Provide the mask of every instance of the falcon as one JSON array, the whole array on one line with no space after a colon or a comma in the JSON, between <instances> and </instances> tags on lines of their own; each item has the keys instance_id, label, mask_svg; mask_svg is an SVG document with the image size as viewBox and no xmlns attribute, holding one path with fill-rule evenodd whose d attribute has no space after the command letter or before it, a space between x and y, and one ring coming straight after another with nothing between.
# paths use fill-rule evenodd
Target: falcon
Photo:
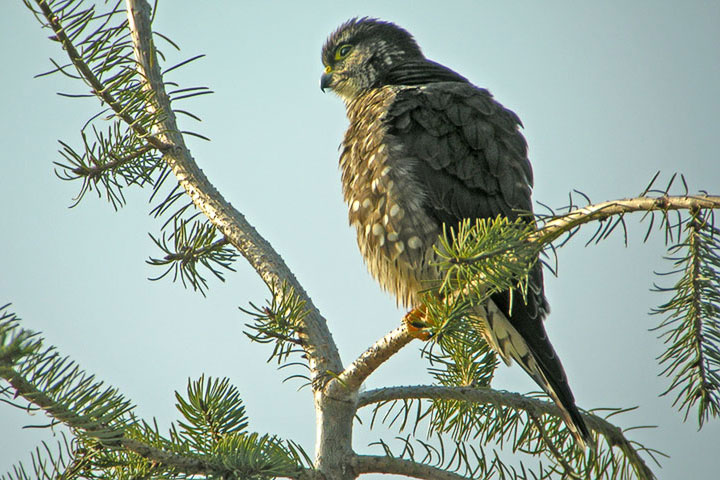
<instances>
[{"instance_id":1,"label":"falcon","mask_svg":"<svg viewBox=\"0 0 720 480\"><path fill-rule=\"evenodd\" d=\"M395 295L399 303L412 310L410 315L422 312L422 292L442 278L435 251L444 226L455 228L465 219L524 218L531 222L533 176L519 117L496 101L486 89L476 87L458 73L426 58L410 33L392 23L366 17L350 19L329 36L322 50L322 62L325 68L320 84L322 90L330 89L344 100L349 124L341 146L340 165L344 197L349 207L349 223L356 228L359 248L370 272L384 289ZM514 359L560 407L564 421L580 446L585 446L593 440L577 408L563 368L542 324L550 309L544 294L542 268L538 261L529 274L527 294L497 293L478 311L487 343L510 365Z\"/></svg>"}]
</instances>

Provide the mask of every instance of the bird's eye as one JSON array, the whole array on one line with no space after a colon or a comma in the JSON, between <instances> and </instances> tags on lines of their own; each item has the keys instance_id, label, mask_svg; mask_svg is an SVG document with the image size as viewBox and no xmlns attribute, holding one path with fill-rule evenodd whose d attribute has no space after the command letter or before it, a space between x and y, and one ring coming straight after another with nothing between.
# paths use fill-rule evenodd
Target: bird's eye
<instances>
[{"instance_id":1,"label":"bird's eye","mask_svg":"<svg viewBox=\"0 0 720 480\"><path fill-rule=\"evenodd\" d=\"M342 45L336 49L335 58L335 60L341 60L347 57L351 51L352 49L352 45L348 44L344 44L346 45Z\"/></svg>"}]
</instances>

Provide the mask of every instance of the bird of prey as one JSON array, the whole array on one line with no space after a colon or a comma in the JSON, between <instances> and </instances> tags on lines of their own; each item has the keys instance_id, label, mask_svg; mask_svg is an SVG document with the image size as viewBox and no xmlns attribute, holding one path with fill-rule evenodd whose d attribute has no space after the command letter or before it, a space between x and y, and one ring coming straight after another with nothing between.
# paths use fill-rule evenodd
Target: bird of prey
<instances>
[{"instance_id":1,"label":"bird of prey","mask_svg":"<svg viewBox=\"0 0 720 480\"><path fill-rule=\"evenodd\" d=\"M422 291L441 278L434 249L444 226L456 228L463 219L519 218L520 212L532 212L531 192L533 177L519 118L495 100L487 90L475 86L457 72L426 58L410 33L394 24L366 17L350 19L329 36L321 52L324 68L320 89L333 91L345 101L349 126L344 137L339 161L344 197L349 207L349 223L356 228L358 245L371 274L406 307L420 307ZM541 265L537 263L530 272L527 296L506 292L493 295L482 315L484 338L509 366L514 359L559 406L566 424L581 446L591 442L590 434L576 406L562 366L545 332L543 321L550 309L544 294Z\"/></svg>"}]
</instances>

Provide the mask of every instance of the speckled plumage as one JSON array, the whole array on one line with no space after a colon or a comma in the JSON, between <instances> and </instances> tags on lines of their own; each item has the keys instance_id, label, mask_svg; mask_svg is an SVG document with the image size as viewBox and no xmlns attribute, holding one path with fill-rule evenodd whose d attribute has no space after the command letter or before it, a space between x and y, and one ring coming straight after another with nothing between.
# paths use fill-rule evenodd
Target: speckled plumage
<instances>
[{"instance_id":1,"label":"speckled plumage","mask_svg":"<svg viewBox=\"0 0 720 480\"><path fill-rule=\"evenodd\" d=\"M455 227L462 219L491 218L501 215L512 218L532 211L531 192L533 180L525 140L519 129L521 123L517 116L493 99L489 91L476 87L450 69L426 59L410 34L391 23L366 18L349 20L328 38L321 55L326 68L320 87L332 89L345 100L349 125L342 144L340 162L344 197L349 207L349 222L356 228L358 245L372 275L407 308L421 305L419 292L439 280L433 248L444 225ZM591 438L577 410L562 367L544 330L543 321L549 310L543 291L542 269L539 264L531 272L526 304L521 295L499 294L476 313L484 321L486 339L508 364L515 359L562 408L566 422L580 443Z\"/></svg>"}]
</instances>

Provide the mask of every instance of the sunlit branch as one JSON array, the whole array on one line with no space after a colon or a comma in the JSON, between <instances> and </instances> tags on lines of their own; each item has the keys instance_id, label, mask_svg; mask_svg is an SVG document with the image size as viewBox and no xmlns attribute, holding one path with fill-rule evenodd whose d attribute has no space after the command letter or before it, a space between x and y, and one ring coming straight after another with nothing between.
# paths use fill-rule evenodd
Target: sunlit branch
<instances>
[{"instance_id":1,"label":"sunlit branch","mask_svg":"<svg viewBox=\"0 0 720 480\"><path fill-rule=\"evenodd\" d=\"M210 182L192 157L176 124L176 119L166 92L152 40L152 32L150 22L150 7L145 0L126 0L129 26L139 69L142 77L146 79L146 88L153 91L152 102L147 105L150 110L163 112L157 136L173 147L164 150L164 158L181 185L194 203L240 252L268 285L288 284L297 295L304 300L308 313L304 318L300 335L309 358L314 378L328 371L342 371L342 365L337 349L325 321L305 291L282 259L267 241L251 226L240 212L230 205Z\"/></svg>"},{"instance_id":2,"label":"sunlit branch","mask_svg":"<svg viewBox=\"0 0 720 480\"><path fill-rule=\"evenodd\" d=\"M603 202L583 207L552 219L546 223L535 233L531 236L531 240L538 240L547 244L562 234L576 227L589 222L627 213L643 211L659 211L705 209L720 209L720 196L701 195L693 196L671 196L665 195L660 197L641 197Z\"/></svg>"},{"instance_id":3,"label":"sunlit branch","mask_svg":"<svg viewBox=\"0 0 720 480\"><path fill-rule=\"evenodd\" d=\"M341 396L355 392L368 377L383 363L414 339L408 332L406 326L402 325L387 334L376 342L364 352L336 378L331 381L326 387L326 391L329 396L334 397Z\"/></svg>"}]
</instances>

